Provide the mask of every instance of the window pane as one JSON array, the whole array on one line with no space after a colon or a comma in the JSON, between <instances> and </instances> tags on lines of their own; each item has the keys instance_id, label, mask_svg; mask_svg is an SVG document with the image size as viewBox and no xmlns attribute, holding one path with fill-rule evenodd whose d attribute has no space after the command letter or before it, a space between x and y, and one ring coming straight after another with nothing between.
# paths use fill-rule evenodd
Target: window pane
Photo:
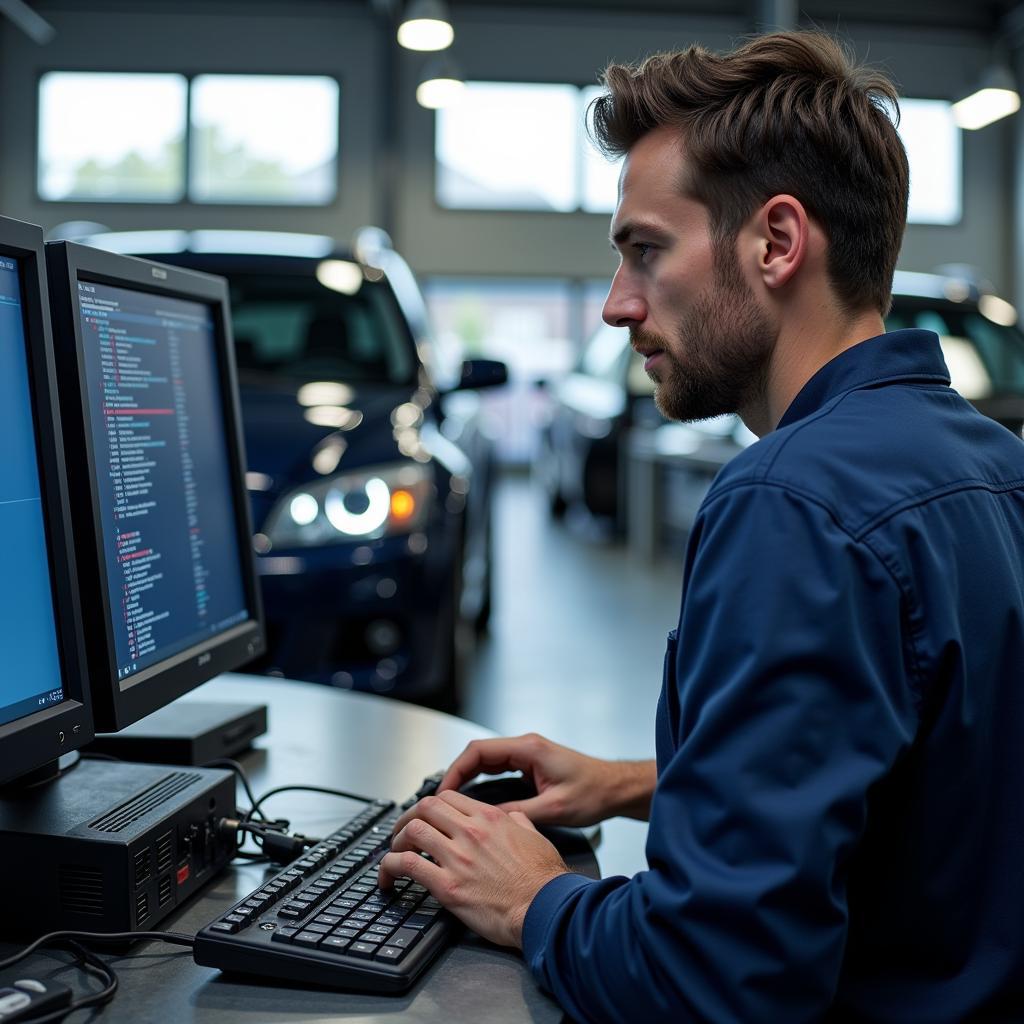
<instances>
[{"instance_id":1,"label":"window pane","mask_svg":"<svg viewBox=\"0 0 1024 1024\"><path fill-rule=\"evenodd\" d=\"M583 170L583 193L581 199L581 208L587 212L610 213L614 211L617 195L618 178L624 158L610 160L598 151L591 141L585 129L587 111L591 102L605 91L601 86L591 86L581 90L581 105L580 122L585 126L582 132Z\"/></svg>"},{"instance_id":2,"label":"window pane","mask_svg":"<svg viewBox=\"0 0 1024 1024\"><path fill-rule=\"evenodd\" d=\"M169 202L180 200L184 191L184 145L187 85L184 76L171 74L81 73L51 72L41 77L39 92L39 130L38 193L43 200L81 200Z\"/></svg>"},{"instance_id":3,"label":"window pane","mask_svg":"<svg viewBox=\"0 0 1024 1024\"><path fill-rule=\"evenodd\" d=\"M958 222L961 217L961 131L954 123L949 102L939 100L905 99L900 100L901 119L898 129L907 151L910 173L910 191L908 218L909 223L952 224Z\"/></svg>"},{"instance_id":4,"label":"window pane","mask_svg":"<svg viewBox=\"0 0 1024 1024\"><path fill-rule=\"evenodd\" d=\"M191 109L191 199L200 202L233 202L291 204L327 204L336 196L339 100L338 82L328 77L201 75L193 79Z\"/></svg>"},{"instance_id":5,"label":"window pane","mask_svg":"<svg viewBox=\"0 0 1024 1024\"><path fill-rule=\"evenodd\" d=\"M458 102L437 112L435 141L437 202L450 208L569 211L577 208L576 156L578 135L578 89L569 85L551 85L468 82Z\"/></svg>"}]
</instances>

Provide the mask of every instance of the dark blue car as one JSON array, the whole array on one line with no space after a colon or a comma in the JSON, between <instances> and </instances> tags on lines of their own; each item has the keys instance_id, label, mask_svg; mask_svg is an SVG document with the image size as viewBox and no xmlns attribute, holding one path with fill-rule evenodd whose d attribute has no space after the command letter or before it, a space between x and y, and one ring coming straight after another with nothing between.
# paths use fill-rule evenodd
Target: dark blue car
<instances>
[{"instance_id":1,"label":"dark blue car","mask_svg":"<svg viewBox=\"0 0 1024 1024\"><path fill-rule=\"evenodd\" d=\"M491 577L490 500L492 465L489 443L476 427L477 389L505 382L503 363L446 360L431 338L422 299L411 272L381 231L366 229L349 252L339 251L331 240L317 236L238 232L139 232L91 235L82 242L225 276L230 284L256 550L268 627L269 653L254 669L295 678L384 693L451 709L458 707L462 682L461 649L470 627L484 628L489 614Z\"/></svg>"}]
</instances>

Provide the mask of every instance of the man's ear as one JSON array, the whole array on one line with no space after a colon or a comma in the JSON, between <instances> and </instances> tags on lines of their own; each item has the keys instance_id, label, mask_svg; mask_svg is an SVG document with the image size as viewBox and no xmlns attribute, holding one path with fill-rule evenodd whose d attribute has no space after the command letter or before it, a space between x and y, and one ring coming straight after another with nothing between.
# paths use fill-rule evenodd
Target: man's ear
<instances>
[{"instance_id":1,"label":"man's ear","mask_svg":"<svg viewBox=\"0 0 1024 1024\"><path fill-rule=\"evenodd\" d=\"M767 201L756 214L754 227L759 239L760 248L758 268L765 286L773 289L781 287L790 281L808 256L810 228L809 219L805 209L800 201L790 195L777 195Z\"/></svg>"}]
</instances>

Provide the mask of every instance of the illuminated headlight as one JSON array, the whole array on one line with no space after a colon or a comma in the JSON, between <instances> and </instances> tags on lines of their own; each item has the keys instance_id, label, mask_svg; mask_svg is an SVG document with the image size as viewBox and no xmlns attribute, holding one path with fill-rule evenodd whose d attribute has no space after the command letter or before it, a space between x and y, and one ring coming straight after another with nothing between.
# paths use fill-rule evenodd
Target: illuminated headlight
<instances>
[{"instance_id":1,"label":"illuminated headlight","mask_svg":"<svg viewBox=\"0 0 1024 1024\"><path fill-rule=\"evenodd\" d=\"M433 494L430 469L422 465L402 462L368 468L319 480L284 496L271 511L263 532L269 540L271 548L308 547L413 532L423 526Z\"/></svg>"}]
</instances>

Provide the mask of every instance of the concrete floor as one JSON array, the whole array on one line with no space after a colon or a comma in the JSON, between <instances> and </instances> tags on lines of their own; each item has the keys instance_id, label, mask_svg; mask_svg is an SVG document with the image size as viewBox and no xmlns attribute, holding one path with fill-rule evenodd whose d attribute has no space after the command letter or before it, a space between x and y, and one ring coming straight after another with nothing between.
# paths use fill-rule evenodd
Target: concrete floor
<instances>
[{"instance_id":1,"label":"concrete floor","mask_svg":"<svg viewBox=\"0 0 1024 1024\"><path fill-rule=\"evenodd\" d=\"M508 475L499 483L495 508L495 590L491 629L471 663L469 697L462 715L507 736L532 730L595 756L632 759L654 757L654 717L660 688L666 633L677 624L683 561L681 555L664 555L655 565L636 561L622 544L596 540L586 530L550 520L541 490L525 475ZM643 829L607 830L606 855L601 857L603 872L637 870ZM614 837L632 849L607 850Z\"/></svg>"}]
</instances>

